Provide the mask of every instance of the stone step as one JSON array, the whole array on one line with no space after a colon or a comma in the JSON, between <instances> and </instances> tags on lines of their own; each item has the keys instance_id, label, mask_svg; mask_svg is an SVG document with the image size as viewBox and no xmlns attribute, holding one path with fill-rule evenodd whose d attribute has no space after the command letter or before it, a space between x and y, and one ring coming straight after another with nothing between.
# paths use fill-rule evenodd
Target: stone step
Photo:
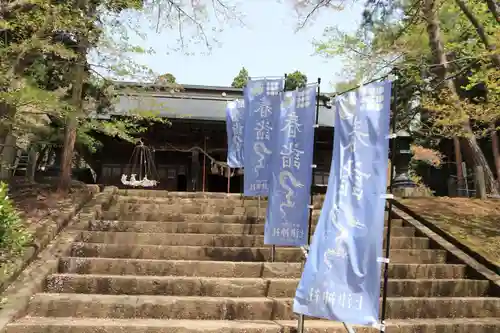
<instances>
[{"instance_id":1,"label":"stone step","mask_svg":"<svg viewBox=\"0 0 500 333\"><path fill-rule=\"evenodd\" d=\"M212 192L180 192L163 190L149 189L122 189L118 190L118 197L135 197L158 198L201 198L226 199L238 199L243 196L239 193L234 193ZM257 200L257 197L254 198Z\"/></svg>"},{"instance_id":2,"label":"stone step","mask_svg":"<svg viewBox=\"0 0 500 333\"><path fill-rule=\"evenodd\" d=\"M271 298L259 297L243 298L184 296L140 296L118 295L76 294L56 294L42 293L33 296L27 310L27 315L33 317L58 317L131 318L176 319L219 320L292 320L297 318L292 309L293 299L289 298ZM446 298L413 298L399 297L387 299L387 318L399 319L414 318L488 318L500 317L500 298Z\"/></svg>"},{"instance_id":3,"label":"stone step","mask_svg":"<svg viewBox=\"0 0 500 333\"><path fill-rule=\"evenodd\" d=\"M128 214L123 215L113 211L104 211L100 219L101 220L140 221L171 222L193 222L216 223L230 223L253 224L265 224L265 217L255 217L242 215L228 214L230 215L212 214L199 214L181 213L163 214L156 220L156 216L132 214L132 219ZM392 218L391 226L403 226L403 219ZM319 214L314 213L312 220L313 224L316 224L319 218ZM387 220L385 220L385 224L387 224ZM143 217L147 219L138 218Z\"/></svg>"},{"instance_id":4,"label":"stone step","mask_svg":"<svg viewBox=\"0 0 500 333\"><path fill-rule=\"evenodd\" d=\"M166 260L125 259L105 258L65 257L60 260L59 271L63 273L91 274L131 275L146 276L150 275L163 276L171 275L176 276L212 277L231 278L235 277L258 278L300 278L302 271L302 263L292 263L266 262L262 263L250 262L208 261ZM389 278L402 279L462 279L466 277L466 266L455 264L406 264L390 263L389 268Z\"/></svg>"},{"instance_id":5,"label":"stone step","mask_svg":"<svg viewBox=\"0 0 500 333\"><path fill-rule=\"evenodd\" d=\"M260 209L260 210L248 208L224 206L220 207L193 206L172 205L168 206L156 206L147 208L143 207L136 210L126 210L115 206L102 213L102 219L107 220L130 220L153 221L182 221L193 215L205 215L200 218L207 219L219 217L226 215L230 215L231 217L240 221L252 221L262 219L266 216L266 209ZM320 210L313 210L313 220L317 220L320 214Z\"/></svg>"},{"instance_id":6,"label":"stone step","mask_svg":"<svg viewBox=\"0 0 500 333\"><path fill-rule=\"evenodd\" d=\"M115 295L145 295L231 297L294 297L296 292L299 279L230 278L170 276L141 276L54 274L47 277L46 291L50 293L110 294ZM388 297L472 297L487 296L489 288L489 281L483 280L438 280L432 279L404 280L388 279Z\"/></svg>"},{"instance_id":7,"label":"stone step","mask_svg":"<svg viewBox=\"0 0 500 333\"><path fill-rule=\"evenodd\" d=\"M182 246L142 245L128 244L79 243L74 243L72 249L71 256L82 257L132 258L137 259L159 259L182 260L204 260L227 261L269 261L271 257L271 247L250 248L244 247L216 247ZM446 263L446 251L442 250L402 249L393 249L390 253L391 263L420 263L424 264L435 263ZM303 259L303 251L299 248L290 248L276 247L275 261L280 262L301 262Z\"/></svg>"},{"instance_id":8,"label":"stone step","mask_svg":"<svg viewBox=\"0 0 500 333\"><path fill-rule=\"evenodd\" d=\"M32 318L27 317L7 326L6 333L134 333L267 333L296 333L297 320L282 321L245 321L227 320L223 321L209 320L186 320L132 319L77 318L38 317ZM385 333L500 333L500 318L464 318L442 319L392 320L386 321ZM338 322L322 320L306 320L304 323L305 333L345 333L346 331L342 323ZM378 333L379 329L354 326L356 333Z\"/></svg>"},{"instance_id":9,"label":"stone step","mask_svg":"<svg viewBox=\"0 0 500 333\"><path fill-rule=\"evenodd\" d=\"M208 234L226 234L249 235L264 235L264 224L223 223L186 222L161 222L134 220L136 221L98 220L94 220L89 223L88 230L93 231L135 232L144 233L185 233ZM399 227L395 226L391 228L391 235L395 237L411 237L415 235L415 229L412 227ZM384 235L387 231L387 226L384 230ZM313 231L316 229L313 225Z\"/></svg>"},{"instance_id":10,"label":"stone step","mask_svg":"<svg viewBox=\"0 0 500 333\"><path fill-rule=\"evenodd\" d=\"M192 234L188 233L184 234L168 233L150 233L116 232L83 231L78 239L81 242L98 243L121 244L167 245L176 246L180 245L189 246L239 247L249 247L268 246L264 244L264 236L258 235L210 234ZM429 239L424 237L391 237L391 248L396 249L425 249L429 248Z\"/></svg>"},{"instance_id":11,"label":"stone step","mask_svg":"<svg viewBox=\"0 0 500 333\"><path fill-rule=\"evenodd\" d=\"M180 192L156 190L125 189L127 190L118 190L118 198L125 197L125 198L134 197L146 197L147 199L156 198L174 198L207 199L239 200L252 200L259 201L258 197L252 197L244 196L239 193L208 192ZM323 194L316 194L313 199L318 201L323 202L325 195ZM267 202L267 197L261 197L260 202Z\"/></svg>"},{"instance_id":12,"label":"stone step","mask_svg":"<svg viewBox=\"0 0 500 333\"><path fill-rule=\"evenodd\" d=\"M197 215L210 215L215 216L234 215L239 216L238 219L243 221L250 220L254 220L260 217L263 219L266 215L266 211L262 209L259 213L255 211L238 212L231 208L224 211L222 210L210 209L202 209L176 206L177 208L169 210L162 209L158 210L153 209L145 211L121 211L113 207L102 213L102 219L109 220L131 220L154 221L175 221L181 218L181 221L186 218L181 216L186 214ZM313 212L313 217L318 218L320 210Z\"/></svg>"},{"instance_id":13,"label":"stone step","mask_svg":"<svg viewBox=\"0 0 500 333\"><path fill-rule=\"evenodd\" d=\"M180 204L176 203L168 204L155 204L149 203L141 204L119 203L113 206L110 210L118 212L123 216L127 214L170 214L174 213L183 214L209 214L232 215L263 216L265 216L266 209L262 207L260 208L252 206L250 207L245 207L229 205L226 201L221 201L221 203L217 205L194 202L187 204Z\"/></svg>"},{"instance_id":14,"label":"stone step","mask_svg":"<svg viewBox=\"0 0 500 333\"><path fill-rule=\"evenodd\" d=\"M115 211L104 211L101 217L101 220L110 220L133 221L145 221L168 222L168 221L181 222L185 221L192 222L217 223L230 223L253 224L264 224L265 218L261 217L256 217L241 215L204 214L176 213L162 214L156 219L157 216L136 214L121 214ZM140 217L144 217L144 219L138 218Z\"/></svg>"},{"instance_id":15,"label":"stone step","mask_svg":"<svg viewBox=\"0 0 500 333\"><path fill-rule=\"evenodd\" d=\"M116 204L154 204L169 205L173 204L186 205L198 204L209 205L219 205L223 204L238 207L262 207L266 209L268 202L264 200L259 201L255 199L248 199L244 200L240 198L232 198L223 200L215 198L191 198L169 197L152 197L128 196L119 196L115 201ZM319 207L320 201L316 200Z\"/></svg>"},{"instance_id":16,"label":"stone step","mask_svg":"<svg viewBox=\"0 0 500 333\"><path fill-rule=\"evenodd\" d=\"M193 222L164 222L142 221L138 220L132 221L102 220L104 221L90 221L88 229L94 231L136 232L149 233L186 233L209 234L235 234L240 235L244 234L253 235L263 235L264 231L264 224L258 224L260 225L237 223L215 223ZM414 229L412 228L412 234L414 234ZM406 233L410 232L408 229Z\"/></svg>"},{"instance_id":17,"label":"stone step","mask_svg":"<svg viewBox=\"0 0 500 333\"><path fill-rule=\"evenodd\" d=\"M221 200L216 201L196 200L188 199L181 201L176 201L160 202L153 200L137 203L125 201L118 201L113 206L113 210L121 212L141 212L154 211L202 214L207 213L236 214L255 214L258 212L264 214L267 208L267 203L255 204L243 204L243 201L237 202ZM314 204L314 211L319 212L322 206L319 204Z\"/></svg>"}]
</instances>

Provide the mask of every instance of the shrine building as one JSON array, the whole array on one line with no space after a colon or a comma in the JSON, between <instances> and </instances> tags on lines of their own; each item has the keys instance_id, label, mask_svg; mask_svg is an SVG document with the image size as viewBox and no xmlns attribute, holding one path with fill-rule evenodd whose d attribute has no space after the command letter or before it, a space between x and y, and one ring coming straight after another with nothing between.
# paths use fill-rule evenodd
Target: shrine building
<instances>
[{"instance_id":1,"label":"shrine building","mask_svg":"<svg viewBox=\"0 0 500 333\"><path fill-rule=\"evenodd\" d=\"M151 159L157 172L151 177L158 178L159 184L156 188L173 191L189 191L240 192L243 178L240 170L231 169L229 180L227 169L211 161L227 162L226 102L243 98L243 90L238 88L213 86L184 85L177 91L163 85L117 82L119 94L113 112L96 116L100 119L125 116L136 110L151 112L169 120L169 124L155 124L141 135L141 140L151 153ZM121 179L122 174L129 174L135 163L133 158L134 144L115 138L97 134L96 138L103 142L103 147L93 155L98 184L122 186ZM332 154L334 114L327 96L320 96L319 128L316 128L316 138L314 156L314 162L317 166L314 184L318 186L320 191L327 184Z\"/></svg>"}]
</instances>

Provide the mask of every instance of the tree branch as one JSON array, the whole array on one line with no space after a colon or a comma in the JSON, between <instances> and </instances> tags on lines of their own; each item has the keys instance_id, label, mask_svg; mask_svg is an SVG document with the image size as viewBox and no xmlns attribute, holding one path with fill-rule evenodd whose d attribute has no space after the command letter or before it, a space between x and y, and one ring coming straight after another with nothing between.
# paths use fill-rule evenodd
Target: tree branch
<instances>
[{"instance_id":1,"label":"tree branch","mask_svg":"<svg viewBox=\"0 0 500 333\"><path fill-rule=\"evenodd\" d=\"M455 2L460 9L474 27L479 37L487 50L491 51L493 53L489 56L497 68L500 68L500 55L494 53L496 49L496 45L490 43L489 38L486 33L482 24L478 21L474 15L469 9L463 0L455 0Z\"/></svg>"},{"instance_id":2,"label":"tree branch","mask_svg":"<svg viewBox=\"0 0 500 333\"><path fill-rule=\"evenodd\" d=\"M312 5L313 7L311 11L305 16L304 20L300 23L296 30L297 31L301 30L319 9L332 6L332 0L299 0L299 5L298 3L296 7L306 7ZM342 0L340 5L336 6L336 8L342 8L344 1Z\"/></svg>"}]
</instances>

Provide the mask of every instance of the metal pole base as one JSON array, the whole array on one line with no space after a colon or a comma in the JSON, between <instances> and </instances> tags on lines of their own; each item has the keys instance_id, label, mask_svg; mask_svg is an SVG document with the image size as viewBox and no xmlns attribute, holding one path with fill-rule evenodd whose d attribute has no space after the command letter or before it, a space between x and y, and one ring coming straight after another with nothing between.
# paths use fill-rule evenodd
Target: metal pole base
<instances>
[{"instance_id":1,"label":"metal pole base","mask_svg":"<svg viewBox=\"0 0 500 333\"><path fill-rule=\"evenodd\" d=\"M298 333L304 333L304 315L300 315L298 321ZM350 325L344 322L342 324L348 333L356 333L355 329Z\"/></svg>"},{"instance_id":2,"label":"metal pole base","mask_svg":"<svg viewBox=\"0 0 500 333\"><path fill-rule=\"evenodd\" d=\"M352 326L344 322L343 323L343 324L345 328L348 333L354 333L356 332Z\"/></svg>"},{"instance_id":3,"label":"metal pole base","mask_svg":"<svg viewBox=\"0 0 500 333\"><path fill-rule=\"evenodd\" d=\"M300 315L298 321L298 333L304 333L304 315Z\"/></svg>"}]
</instances>

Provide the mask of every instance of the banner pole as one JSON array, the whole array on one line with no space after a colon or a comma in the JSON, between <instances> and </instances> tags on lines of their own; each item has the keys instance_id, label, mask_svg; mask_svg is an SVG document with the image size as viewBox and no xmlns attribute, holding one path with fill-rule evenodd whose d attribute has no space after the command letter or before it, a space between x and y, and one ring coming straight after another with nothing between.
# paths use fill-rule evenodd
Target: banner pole
<instances>
[{"instance_id":1,"label":"banner pole","mask_svg":"<svg viewBox=\"0 0 500 333\"><path fill-rule=\"evenodd\" d=\"M309 245L311 241L312 231L312 218L314 207L313 208L314 202L314 182L316 166L314 164L314 155L315 149L314 145L316 144L317 136L317 128L319 128L319 116L320 100L319 98L320 94L320 90L321 78L318 78L317 82L318 82L317 92L316 105L316 114L314 130L313 154L312 178L310 192L311 190L310 201L311 206L309 216L308 228L308 232L307 245Z\"/></svg>"},{"instance_id":2,"label":"banner pole","mask_svg":"<svg viewBox=\"0 0 500 333\"><path fill-rule=\"evenodd\" d=\"M260 217L260 206L261 198L262 197L258 196L258 202L257 213L257 217Z\"/></svg>"},{"instance_id":3,"label":"banner pole","mask_svg":"<svg viewBox=\"0 0 500 333\"><path fill-rule=\"evenodd\" d=\"M312 218L314 207L314 187L315 169L316 169L314 164L312 167L312 178L310 192L310 205L308 225L307 246L309 246L311 240L312 228ZM318 78L317 82L318 84L317 90L316 107L316 113L314 129L313 150L313 165L314 163L314 157L316 138L317 135L316 130L319 125L319 114L320 100L319 98L320 94L320 90L321 78ZM305 316L302 314L300 314L298 320L298 326L297 331L300 333L304 333L304 324Z\"/></svg>"},{"instance_id":4,"label":"banner pole","mask_svg":"<svg viewBox=\"0 0 500 333\"><path fill-rule=\"evenodd\" d=\"M271 248L271 262L275 262L276 247L277 246L273 244ZM283 93L285 92L286 85L287 73L285 73L284 76Z\"/></svg>"},{"instance_id":5,"label":"banner pole","mask_svg":"<svg viewBox=\"0 0 500 333\"><path fill-rule=\"evenodd\" d=\"M356 333L356 332L352 326L343 322L343 325L347 332L350 333Z\"/></svg>"},{"instance_id":6,"label":"banner pole","mask_svg":"<svg viewBox=\"0 0 500 333\"><path fill-rule=\"evenodd\" d=\"M244 201L244 176L245 178L244 170L243 168L239 169L242 171L239 179L240 183L240 196L243 201Z\"/></svg>"},{"instance_id":7,"label":"banner pole","mask_svg":"<svg viewBox=\"0 0 500 333\"><path fill-rule=\"evenodd\" d=\"M396 128L397 104L397 87L395 84L392 91L393 92L392 111L392 132L391 153L391 168L390 172L389 193L392 193L394 173L394 165L397 145ZM385 323L385 318L387 298L388 274L388 268L389 264L388 260L386 260L384 264L384 271L383 290L381 310L381 327L384 327ZM392 199L389 199L388 206L387 231L386 235L386 239L385 258L389 259L390 253L390 243L392 220L392 208L393 204ZM384 333L384 328L379 331Z\"/></svg>"}]
</instances>

